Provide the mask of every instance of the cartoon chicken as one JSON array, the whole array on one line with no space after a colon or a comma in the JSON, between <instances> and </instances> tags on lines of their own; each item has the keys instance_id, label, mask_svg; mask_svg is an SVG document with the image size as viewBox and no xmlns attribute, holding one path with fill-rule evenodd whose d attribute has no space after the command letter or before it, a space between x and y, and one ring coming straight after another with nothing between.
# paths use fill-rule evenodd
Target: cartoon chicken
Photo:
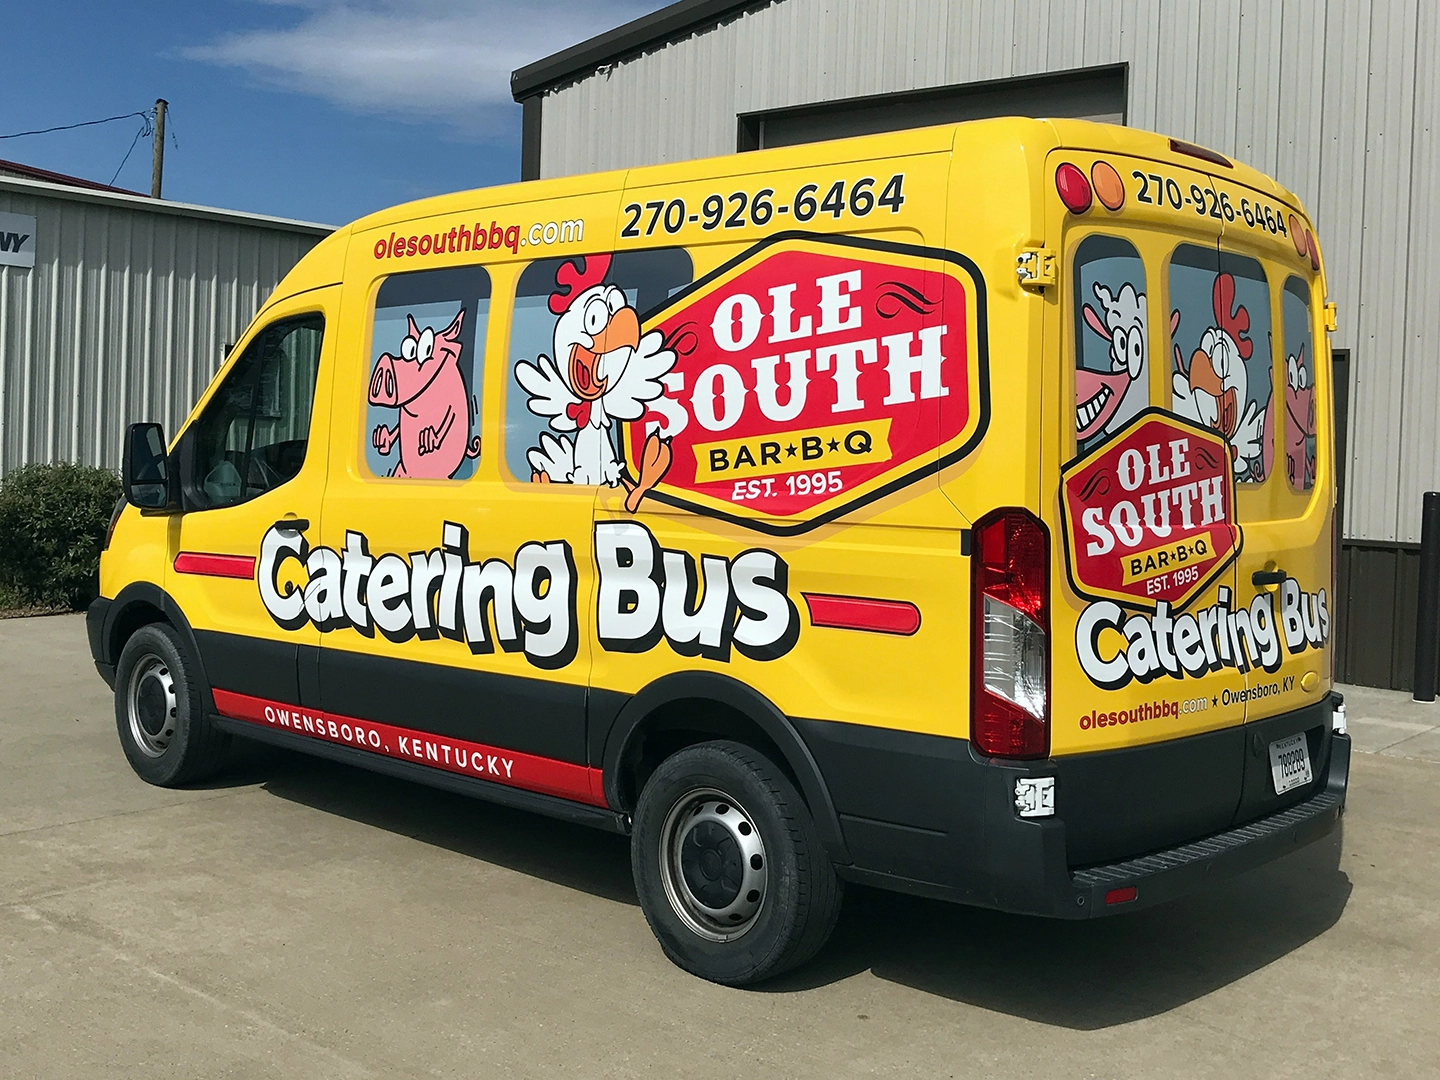
<instances>
[{"instance_id":1,"label":"cartoon chicken","mask_svg":"<svg viewBox=\"0 0 1440 1080\"><path fill-rule=\"evenodd\" d=\"M1248 400L1246 361L1252 356L1254 344L1248 335L1251 319L1245 306L1237 304L1234 276L1223 272L1215 277L1212 293L1214 325L1206 329L1187 367L1177 344L1174 348L1173 402L1175 411L1221 433L1230 444L1235 480L1264 479L1265 462L1261 459L1268 401L1263 406ZM1180 311L1172 312L1172 332L1179 327Z\"/></svg>"},{"instance_id":2,"label":"cartoon chicken","mask_svg":"<svg viewBox=\"0 0 1440 1080\"><path fill-rule=\"evenodd\" d=\"M459 338L466 310L462 307L448 327L437 334L432 327L419 328L412 315L407 315L408 330L397 357L386 352L376 361L367 395L370 404L399 410L399 420L393 428L383 424L374 427L371 444L385 457L399 444L399 460L391 475L397 477L446 479L454 475L464 459L479 457L481 440L478 434L471 439L469 395L458 363L463 348Z\"/></svg>"},{"instance_id":3,"label":"cartoon chicken","mask_svg":"<svg viewBox=\"0 0 1440 1080\"><path fill-rule=\"evenodd\" d=\"M1083 305L1083 315L1087 325L1109 344L1110 372L1076 367L1076 439L1083 442L1106 430L1117 413L1132 385L1141 379L1148 353L1147 334L1146 295L1138 292L1130 282L1122 284L1117 295L1098 281L1092 288L1104 312L1104 318L1088 304Z\"/></svg>"},{"instance_id":4,"label":"cartoon chicken","mask_svg":"<svg viewBox=\"0 0 1440 1080\"><path fill-rule=\"evenodd\" d=\"M639 317L620 289L604 281L611 265L610 255L594 255L564 262L556 273L557 290L549 298L549 308L558 317L553 332L553 357L539 355L533 363L521 359L515 366L516 381L529 393L528 409L546 419L556 435L545 431L527 455L536 482L624 486L627 491L626 508L634 513L643 497L663 477L671 462L670 441L653 432L645 443L638 479L629 479L617 454L612 430L618 421L639 421L649 403L663 394L662 378L677 361L658 330L641 336Z\"/></svg>"}]
</instances>

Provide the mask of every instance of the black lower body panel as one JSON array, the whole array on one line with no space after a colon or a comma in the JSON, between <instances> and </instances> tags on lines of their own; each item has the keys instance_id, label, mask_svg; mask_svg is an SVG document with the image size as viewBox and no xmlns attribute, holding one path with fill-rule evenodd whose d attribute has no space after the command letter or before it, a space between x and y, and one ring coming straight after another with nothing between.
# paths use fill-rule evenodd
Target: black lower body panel
<instances>
[{"instance_id":1,"label":"black lower body panel","mask_svg":"<svg viewBox=\"0 0 1440 1080\"><path fill-rule=\"evenodd\" d=\"M982 757L967 741L809 719L793 721L816 759L835 804L853 865L839 868L851 880L1018 912L1078 919L1135 908L1180 896L1201 882L1252 868L1329 833L1343 811L1348 780L1350 740L1331 731L1332 705L1328 698L1312 706L1241 727L1140 747L1031 762L1012 762ZM1274 795L1268 757L1269 743L1300 732L1306 733L1314 780L1281 796ZM1022 818L1016 810L1017 780L1054 778L1054 816Z\"/></svg>"},{"instance_id":2,"label":"black lower body panel","mask_svg":"<svg viewBox=\"0 0 1440 1080\"><path fill-rule=\"evenodd\" d=\"M585 686L451 666L214 631L196 630L195 637L211 686L276 702L321 709L331 713L511 749L576 764L586 764L585 725L586 690Z\"/></svg>"}]
</instances>

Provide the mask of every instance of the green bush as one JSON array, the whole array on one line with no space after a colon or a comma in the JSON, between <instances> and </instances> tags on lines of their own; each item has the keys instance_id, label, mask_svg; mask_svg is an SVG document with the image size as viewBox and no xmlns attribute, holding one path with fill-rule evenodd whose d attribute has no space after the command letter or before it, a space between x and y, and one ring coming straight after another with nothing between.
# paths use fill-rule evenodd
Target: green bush
<instances>
[{"instance_id":1,"label":"green bush","mask_svg":"<svg viewBox=\"0 0 1440 1080\"><path fill-rule=\"evenodd\" d=\"M98 593L98 568L102 542L121 489L119 478L111 470L67 464L40 465L17 468L0 481L0 586L26 604L51 606L66 605L74 609L84 608Z\"/></svg>"}]
</instances>

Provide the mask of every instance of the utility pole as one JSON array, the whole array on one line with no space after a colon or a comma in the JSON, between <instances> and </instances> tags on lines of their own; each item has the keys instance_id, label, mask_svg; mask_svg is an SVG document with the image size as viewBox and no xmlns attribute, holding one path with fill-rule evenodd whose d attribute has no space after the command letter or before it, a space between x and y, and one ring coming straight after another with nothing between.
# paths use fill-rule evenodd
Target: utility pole
<instances>
[{"instance_id":1,"label":"utility pole","mask_svg":"<svg viewBox=\"0 0 1440 1080\"><path fill-rule=\"evenodd\" d=\"M156 99L155 106L152 169L151 198L161 199L163 168L165 125L165 119L168 102L164 99Z\"/></svg>"}]
</instances>

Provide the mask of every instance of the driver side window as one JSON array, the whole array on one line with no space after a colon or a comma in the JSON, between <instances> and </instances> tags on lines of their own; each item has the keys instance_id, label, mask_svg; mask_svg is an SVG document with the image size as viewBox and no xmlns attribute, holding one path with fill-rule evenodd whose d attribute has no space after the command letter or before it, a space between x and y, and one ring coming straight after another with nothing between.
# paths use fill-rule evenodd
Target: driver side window
<instances>
[{"instance_id":1,"label":"driver side window","mask_svg":"<svg viewBox=\"0 0 1440 1080\"><path fill-rule=\"evenodd\" d=\"M323 330L323 318L317 314L284 321L266 328L252 340L194 425L194 486L200 502L207 508L237 505L280 486L297 475L305 459Z\"/></svg>"}]
</instances>

